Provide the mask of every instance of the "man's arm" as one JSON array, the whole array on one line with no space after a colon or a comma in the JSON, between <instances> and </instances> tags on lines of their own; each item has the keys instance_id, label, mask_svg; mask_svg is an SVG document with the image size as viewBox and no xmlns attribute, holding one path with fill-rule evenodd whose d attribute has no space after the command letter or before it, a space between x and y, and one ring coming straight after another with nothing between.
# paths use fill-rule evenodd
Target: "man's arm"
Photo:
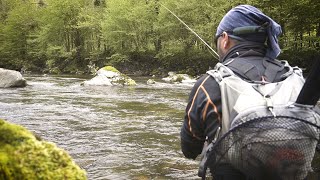
<instances>
[{"instance_id":1,"label":"man's arm","mask_svg":"<svg viewBox=\"0 0 320 180\"><path fill-rule=\"evenodd\" d=\"M186 111L184 122L181 129L181 148L184 155L188 158L195 159L202 151L203 145L207 135L210 140L214 135L216 130L219 125L220 113L219 113L220 101L220 91L218 85L212 77L206 75L199 79L193 88L190 94L189 101L187 106ZM216 104L219 104L218 108Z\"/></svg>"}]
</instances>

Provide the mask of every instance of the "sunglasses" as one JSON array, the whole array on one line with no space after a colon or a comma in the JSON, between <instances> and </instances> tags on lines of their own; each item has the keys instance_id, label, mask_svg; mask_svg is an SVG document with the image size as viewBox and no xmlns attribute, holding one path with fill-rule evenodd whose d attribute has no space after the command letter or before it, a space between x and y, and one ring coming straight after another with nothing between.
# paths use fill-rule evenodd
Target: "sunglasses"
<instances>
[{"instance_id":1,"label":"sunglasses","mask_svg":"<svg viewBox=\"0 0 320 180\"><path fill-rule=\"evenodd\" d=\"M218 38L222 36L224 34L222 33L214 37L214 42L216 46L217 44Z\"/></svg>"}]
</instances>

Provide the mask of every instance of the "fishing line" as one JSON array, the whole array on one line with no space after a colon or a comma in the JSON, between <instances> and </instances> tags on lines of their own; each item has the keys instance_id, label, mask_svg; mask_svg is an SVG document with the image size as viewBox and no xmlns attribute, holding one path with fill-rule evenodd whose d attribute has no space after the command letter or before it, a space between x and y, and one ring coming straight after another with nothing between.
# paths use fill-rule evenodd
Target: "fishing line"
<instances>
[{"instance_id":1,"label":"fishing line","mask_svg":"<svg viewBox=\"0 0 320 180\"><path fill-rule=\"evenodd\" d=\"M205 41L192 29L183 21L174 13L169 9L161 3L159 1L159 4L163 7L175 17L189 30L197 37L211 50L210 52L214 57L215 58L218 60L219 60L219 56L217 52Z\"/></svg>"}]
</instances>

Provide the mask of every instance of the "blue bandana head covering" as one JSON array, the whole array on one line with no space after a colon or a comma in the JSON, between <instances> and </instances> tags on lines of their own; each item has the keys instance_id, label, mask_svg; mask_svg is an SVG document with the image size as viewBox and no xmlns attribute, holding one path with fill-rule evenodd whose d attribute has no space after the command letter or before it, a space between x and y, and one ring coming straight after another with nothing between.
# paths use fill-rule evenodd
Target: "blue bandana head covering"
<instances>
[{"instance_id":1,"label":"blue bandana head covering","mask_svg":"<svg viewBox=\"0 0 320 180\"><path fill-rule=\"evenodd\" d=\"M267 45L268 47L266 55L268 57L274 59L279 55L281 50L278 43L278 36L282 33L281 26L269 17L256 8L252 6L248 5L240 5L230 10L230 11L224 16L219 25L216 33L216 37L220 36L224 31L228 32L232 31L236 28L250 26L261 26L267 24L266 30L267 40ZM231 32L230 38L234 37L237 39ZM254 34L251 35L254 38L254 36L259 37ZM247 38L243 38L245 39L251 41ZM250 35L248 35L245 37L249 37Z\"/></svg>"}]
</instances>

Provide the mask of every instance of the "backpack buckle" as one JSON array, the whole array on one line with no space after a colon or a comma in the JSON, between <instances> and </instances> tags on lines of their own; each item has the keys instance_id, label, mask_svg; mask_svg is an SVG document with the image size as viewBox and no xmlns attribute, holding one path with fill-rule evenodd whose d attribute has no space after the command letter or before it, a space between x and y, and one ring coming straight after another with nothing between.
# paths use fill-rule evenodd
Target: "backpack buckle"
<instances>
[{"instance_id":1,"label":"backpack buckle","mask_svg":"<svg viewBox=\"0 0 320 180\"><path fill-rule=\"evenodd\" d=\"M265 98L263 99L265 99L267 104L267 108L271 113L275 118L276 116L276 115L273 110L273 106L274 108L272 100L270 96L271 95L267 95L263 97Z\"/></svg>"}]
</instances>

